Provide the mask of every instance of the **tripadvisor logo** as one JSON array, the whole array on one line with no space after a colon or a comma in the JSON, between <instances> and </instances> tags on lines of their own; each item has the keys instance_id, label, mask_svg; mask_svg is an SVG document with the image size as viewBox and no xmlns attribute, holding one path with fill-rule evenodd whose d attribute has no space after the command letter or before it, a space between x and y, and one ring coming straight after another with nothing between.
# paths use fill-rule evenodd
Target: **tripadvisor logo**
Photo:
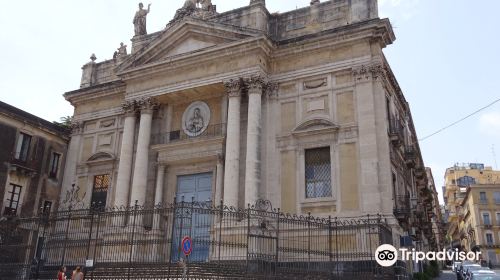
<instances>
[{"instance_id":1,"label":"tripadvisor logo","mask_svg":"<svg viewBox=\"0 0 500 280\"><path fill-rule=\"evenodd\" d=\"M388 244L384 244L377 248L375 255L375 260L380 266L387 267L393 266L397 261L399 256L402 261L414 261L417 263L425 260L432 261L434 260L439 261L466 261L466 260L475 262L480 260L481 252L459 252L457 248L453 251L448 251L444 250L437 252L421 252L414 249L401 248L398 250L393 246Z\"/></svg>"},{"instance_id":2,"label":"tripadvisor logo","mask_svg":"<svg viewBox=\"0 0 500 280\"><path fill-rule=\"evenodd\" d=\"M393 266L397 261L398 257L398 252L394 246L387 244L385 244L378 247L375 253L375 258L377 262L380 266L387 267Z\"/></svg>"}]
</instances>

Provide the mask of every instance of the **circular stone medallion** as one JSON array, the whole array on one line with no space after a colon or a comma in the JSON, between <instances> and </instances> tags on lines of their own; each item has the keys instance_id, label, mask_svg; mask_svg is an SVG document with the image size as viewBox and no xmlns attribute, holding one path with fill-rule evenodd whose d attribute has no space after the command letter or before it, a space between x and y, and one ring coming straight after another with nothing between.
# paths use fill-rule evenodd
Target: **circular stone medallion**
<instances>
[{"instance_id":1,"label":"circular stone medallion","mask_svg":"<svg viewBox=\"0 0 500 280\"><path fill-rule=\"evenodd\" d=\"M205 102L199 101L191 103L185 111L183 115L182 122L182 127L187 136L194 137L201 135L207 128L210 120L210 115L211 115L209 107Z\"/></svg>"}]
</instances>

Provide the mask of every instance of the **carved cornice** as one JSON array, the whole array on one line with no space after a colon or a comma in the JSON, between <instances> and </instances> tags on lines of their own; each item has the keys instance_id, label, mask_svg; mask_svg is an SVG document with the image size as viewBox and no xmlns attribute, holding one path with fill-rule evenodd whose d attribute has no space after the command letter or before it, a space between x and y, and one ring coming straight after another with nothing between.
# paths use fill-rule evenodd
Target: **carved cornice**
<instances>
[{"instance_id":1,"label":"carved cornice","mask_svg":"<svg viewBox=\"0 0 500 280\"><path fill-rule=\"evenodd\" d=\"M242 79L237 78L239 79L231 79L223 82L226 92L229 97L241 97L242 92L244 88L244 84L242 80Z\"/></svg>"},{"instance_id":2,"label":"carved cornice","mask_svg":"<svg viewBox=\"0 0 500 280\"><path fill-rule=\"evenodd\" d=\"M251 94L262 94L263 90L267 83L267 81L263 76L259 75L256 75L245 79L245 83L248 89L248 93Z\"/></svg>"}]
</instances>

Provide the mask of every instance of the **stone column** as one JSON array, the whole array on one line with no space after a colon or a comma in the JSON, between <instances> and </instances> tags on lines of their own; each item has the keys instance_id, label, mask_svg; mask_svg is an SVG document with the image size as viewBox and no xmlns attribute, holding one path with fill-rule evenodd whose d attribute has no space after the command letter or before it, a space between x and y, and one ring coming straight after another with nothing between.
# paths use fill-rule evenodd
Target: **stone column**
<instances>
[{"instance_id":1,"label":"stone column","mask_svg":"<svg viewBox=\"0 0 500 280\"><path fill-rule=\"evenodd\" d=\"M156 187L155 194L155 199L154 204L158 205L163 203L163 195L164 181L166 166L162 165L163 164L158 164L157 169Z\"/></svg>"},{"instance_id":2,"label":"stone column","mask_svg":"<svg viewBox=\"0 0 500 280\"><path fill-rule=\"evenodd\" d=\"M278 97L278 83L271 82L266 85L265 92L265 96L267 104L265 117L263 116L263 124L266 130L264 144L265 142L265 150L260 153L265 159L266 166L262 165L263 174L260 181L264 181L264 175L266 182L265 184L266 188L265 192L261 189L261 193L266 195L265 199L271 201L273 205L281 205L281 186L279 178L276 174L280 174L281 170L280 153L277 148L276 143L277 128L278 126L277 122L272 120L278 120L280 117L279 113L280 111Z\"/></svg>"},{"instance_id":3,"label":"stone column","mask_svg":"<svg viewBox=\"0 0 500 280\"><path fill-rule=\"evenodd\" d=\"M249 102L248 107L247 141L246 150L245 190L245 205L251 204L253 205L259 197L260 173L260 146L261 124L262 100L262 94L264 83L263 77L256 76L247 80Z\"/></svg>"},{"instance_id":4,"label":"stone column","mask_svg":"<svg viewBox=\"0 0 500 280\"><path fill-rule=\"evenodd\" d=\"M141 100L138 102L141 113L139 132L137 146L136 157L133 176L130 205L134 205L136 200L138 201L138 205L144 205L146 193L149 158L149 149L151 134L151 129L153 112L157 105L156 101L152 98L150 98Z\"/></svg>"},{"instance_id":5,"label":"stone column","mask_svg":"<svg viewBox=\"0 0 500 280\"><path fill-rule=\"evenodd\" d=\"M240 118L242 83L241 79L229 80L231 81L224 82L229 99L227 128L226 145L226 154L224 181L224 203L229 206L238 206L239 188L239 172L240 150Z\"/></svg>"},{"instance_id":6,"label":"stone column","mask_svg":"<svg viewBox=\"0 0 500 280\"><path fill-rule=\"evenodd\" d=\"M223 154L218 154L218 158L216 168L216 186L214 200L214 205L220 205L220 202L222 198L223 189L224 171L224 158Z\"/></svg>"},{"instance_id":7,"label":"stone column","mask_svg":"<svg viewBox=\"0 0 500 280\"><path fill-rule=\"evenodd\" d=\"M67 191L71 190L73 184L77 183L76 173L76 169L79 159L80 150L83 130L84 130L84 124L75 122L71 127L72 131L71 138L67 151L64 172L63 180L62 184L62 188L59 207L64 207L63 202ZM81 186L79 187L83 188L86 186Z\"/></svg>"},{"instance_id":8,"label":"stone column","mask_svg":"<svg viewBox=\"0 0 500 280\"><path fill-rule=\"evenodd\" d=\"M136 120L136 101L128 101L122 106L125 113L124 128L122 136L118 171L117 180L114 203L115 206L128 206L129 202L128 200L129 195L132 167L134 144Z\"/></svg>"}]
</instances>

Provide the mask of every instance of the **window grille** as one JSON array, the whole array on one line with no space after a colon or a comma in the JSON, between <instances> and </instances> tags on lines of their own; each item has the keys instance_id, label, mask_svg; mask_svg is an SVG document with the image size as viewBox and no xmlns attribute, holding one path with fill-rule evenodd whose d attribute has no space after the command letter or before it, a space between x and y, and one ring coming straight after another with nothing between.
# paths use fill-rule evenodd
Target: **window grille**
<instances>
[{"instance_id":1,"label":"window grille","mask_svg":"<svg viewBox=\"0 0 500 280\"><path fill-rule=\"evenodd\" d=\"M315 198L330 197L332 196L331 179L331 166L330 147L326 147L324 148L310 149L305 151L305 172L306 198Z\"/></svg>"}]
</instances>

